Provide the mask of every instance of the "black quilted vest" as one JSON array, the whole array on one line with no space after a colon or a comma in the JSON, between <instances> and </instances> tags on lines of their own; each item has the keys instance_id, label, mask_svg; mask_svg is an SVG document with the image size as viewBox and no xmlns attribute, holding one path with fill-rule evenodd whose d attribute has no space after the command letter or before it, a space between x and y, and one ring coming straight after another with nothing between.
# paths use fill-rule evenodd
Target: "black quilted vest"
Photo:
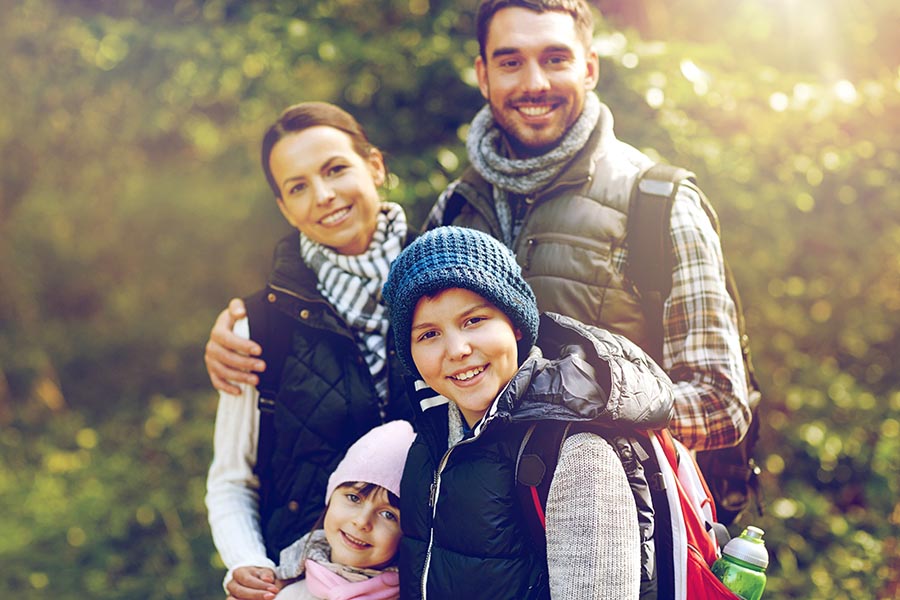
<instances>
[{"instance_id":1,"label":"black quilted vest","mask_svg":"<svg viewBox=\"0 0 900 600\"><path fill-rule=\"evenodd\" d=\"M271 464L272 480L261 492L260 518L268 555L277 562L279 552L310 530L325 508L324 498L328 478L352 443L375 426L396 419L411 420L411 412L402 377L402 367L394 357L393 344L389 348L389 401L381 407L369 370L348 326L317 291L315 274L300 260L298 235L293 233L279 242L275 254L275 267L262 296L269 308L290 316L293 329L282 369L274 416L275 434Z\"/></svg>"}]
</instances>

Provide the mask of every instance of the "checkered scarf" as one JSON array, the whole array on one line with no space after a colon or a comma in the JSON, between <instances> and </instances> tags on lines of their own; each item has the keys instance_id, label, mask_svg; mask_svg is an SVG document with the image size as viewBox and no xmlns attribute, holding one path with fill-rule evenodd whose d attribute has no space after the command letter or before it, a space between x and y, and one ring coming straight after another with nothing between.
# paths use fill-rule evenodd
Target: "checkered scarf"
<instances>
[{"instance_id":1,"label":"checkered scarf","mask_svg":"<svg viewBox=\"0 0 900 600\"><path fill-rule=\"evenodd\" d=\"M584 107L581 114L555 147L543 155L519 159L509 158L503 155L502 133L495 121L489 105L485 105L473 119L467 138L467 149L469 160L478 173L492 185L495 209L501 226L503 241L508 247L512 247L513 241L517 236L516 225L513 221L508 199L508 193L528 195L538 192L554 179L587 142L598 121L601 110L600 100L594 92L587 92Z\"/></svg>"},{"instance_id":2,"label":"checkered scarf","mask_svg":"<svg viewBox=\"0 0 900 600\"><path fill-rule=\"evenodd\" d=\"M317 275L319 290L355 333L358 345L366 361L381 400L385 400L387 393L386 360L386 338L389 327L388 315L382 301L381 289L388 275L391 262L401 253L407 234L407 224L405 214L401 206L394 203L384 203L377 217L377 227L369 247L362 255L344 255L311 240L300 233L301 257Z\"/></svg>"}]
</instances>

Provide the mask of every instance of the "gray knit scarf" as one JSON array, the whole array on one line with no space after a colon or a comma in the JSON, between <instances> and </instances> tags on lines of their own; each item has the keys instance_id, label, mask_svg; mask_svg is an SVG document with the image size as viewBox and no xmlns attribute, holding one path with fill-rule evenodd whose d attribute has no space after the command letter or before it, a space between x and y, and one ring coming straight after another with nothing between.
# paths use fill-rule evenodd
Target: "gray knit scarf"
<instances>
[{"instance_id":1,"label":"gray knit scarf","mask_svg":"<svg viewBox=\"0 0 900 600\"><path fill-rule=\"evenodd\" d=\"M309 239L301 233L301 257L317 275L319 290L355 333L358 346L365 358L380 398L385 401L387 394L386 357L386 338L389 327L388 315L382 300L381 290L393 261L402 251L408 229L405 214L401 206L394 203L384 203L377 217L377 228L368 249L361 255L344 255Z\"/></svg>"},{"instance_id":2,"label":"gray knit scarf","mask_svg":"<svg viewBox=\"0 0 900 600\"><path fill-rule=\"evenodd\" d=\"M490 105L485 105L473 119L467 138L467 150L470 163L482 177L492 185L495 208L501 227L504 243L511 248L518 233L517 224L513 223L508 198L509 193L530 195L539 191L556 177L568 163L584 147L598 121L602 105L594 92L588 92L585 97L585 103L581 114L562 139L553 149L543 155L521 159L507 158L503 153L502 132L494 120Z\"/></svg>"},{"instance_id":3,"label":"gray knit scarf","mask_svg":"<svg viewBox=\"0 0 900 600\"><path fill-rule=\"evenodd\" d=\"M350 581L362 581L378 575L386 571L397 571L397 566L391 566L381 569L358 568L332 563L330 559L331 550L323 529L314 529L286 548L281 551L276 574L279 579L287 580L302 576L305 569L304 563L307 558L314 560Z\"/></svg>"}]
</instances>

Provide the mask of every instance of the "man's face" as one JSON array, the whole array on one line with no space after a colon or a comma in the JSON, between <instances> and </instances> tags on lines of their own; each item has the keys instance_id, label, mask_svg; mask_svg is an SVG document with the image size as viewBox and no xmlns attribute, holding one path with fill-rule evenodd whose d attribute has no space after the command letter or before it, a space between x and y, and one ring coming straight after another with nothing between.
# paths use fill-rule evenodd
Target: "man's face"
<instances>
[{"instance_id":1,"label":"man's face","mask_svg":"<svg viewBox=\"0 0 900 600\"><path fill-rule=\"evenodd\" d=\"M485 46L485 58L476 57L475 66L481 92L490 105L495 119L506 134L516 153L523 157L542 154L557 144L582 112L586 92L596 86L599 66L595 50L587 51L577 36L574 19L566 13L552 11L540 13L519 7L508 7L495 13L490 23Z\"/></svg>"}]
</instances>

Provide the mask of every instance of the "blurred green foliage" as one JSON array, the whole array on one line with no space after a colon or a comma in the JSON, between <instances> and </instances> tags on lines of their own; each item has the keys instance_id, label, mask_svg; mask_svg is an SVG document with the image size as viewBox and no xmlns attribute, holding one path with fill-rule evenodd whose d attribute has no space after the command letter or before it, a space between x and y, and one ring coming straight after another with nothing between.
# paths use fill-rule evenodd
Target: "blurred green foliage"
<instances>
[{"instance_id":1,"label":"blurred green foliage","mask_svg":"<svg viewBox=\"0 0 900 600\"><path fill-rule=\"evenodd\" d=\"M286 230L258 167L258 144L265 127L287 104L310 99L333 100L353 112L387 154L392 176L389 197L404 204L417 225L440 189L465 166L464 134L482 99L474 84L473 0L360 0L240 2L236 0L0 0L0 156L0 531L0 593L19 598L217 598L223 570L208 535L203 498L215 405L202 364L202 348L214 316L231 296L249 292L262 284L274 241ZM759 373L767 396L759 455L764 467L765 515L746 518L765 529L771 560L767 598L896 598L900 592L900 194L900 43L895 35L900 8L893 0L846 3L830 0L631 1L597 0L605 15L596 39L602 60L599 93L616 114L618 136L653 154L693 169L721 213L724 246L741 285Z\"/></svg>"}]
</instances>

